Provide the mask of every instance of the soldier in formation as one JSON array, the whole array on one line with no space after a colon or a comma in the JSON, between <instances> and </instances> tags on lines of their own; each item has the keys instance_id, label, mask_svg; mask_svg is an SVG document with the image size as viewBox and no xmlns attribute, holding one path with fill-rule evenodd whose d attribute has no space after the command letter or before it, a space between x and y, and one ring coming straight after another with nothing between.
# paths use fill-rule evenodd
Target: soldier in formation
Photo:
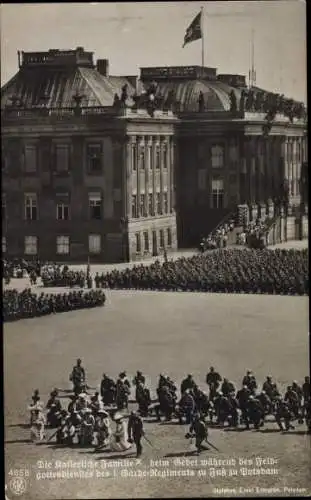
<instances>
[{"instance_id":1,"label":"soldier in formation","mask_svg":"<svg viewBox=\"0 0 311 500\"><path fill-rule=\"evenodd\" d=\"M20 292L15 289L8 289L3 291L3 321L10 321L62 312L69 311L77 309L90 308L101 306L105 304L106 297L102 290L92 290L88 292L78 291L74 291L62 294L60 293L50 294L41 293L39 296L28 288Z\"/></svg>"},{"instance_id":2,"label":"soldier in formation","mask_svg":"<svg viewBox=\"0 0 311 500\"><path fill-rule=\"evenodd\" d=\"M97 277L98 286L113 288L185 291L193 291L231 293L242 293L296 295L304 295L309 293L309 275L308 250L262 249L227 249L196 255L189 258L180 258L174 261L169 261L162 264L158 261L148 266L139 265L121 271L115 270Z\"/></svg>"}]
</instances>

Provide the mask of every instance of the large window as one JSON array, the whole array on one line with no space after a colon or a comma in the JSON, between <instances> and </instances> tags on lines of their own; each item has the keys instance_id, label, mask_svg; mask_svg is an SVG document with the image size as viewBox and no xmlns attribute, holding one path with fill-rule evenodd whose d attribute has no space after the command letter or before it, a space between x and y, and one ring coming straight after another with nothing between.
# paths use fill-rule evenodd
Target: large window
<instances>
[{"instance_id":1,"label":"large window","mask_svg":"<svg viewBox=\"0 0 311 500\"><path fill-rule=\"evenodd\" d=\"M171 247L172 243L172 238L171 229L169 228L167 228L167 246L170 247Z\"/></svg>"},{"instance_id":2,"label":"large window","mask_svg":"<svg viewBox=\"0 0 311 500\"><path fill-rule=\"evenodd\" d=\"M4 194L2 194L2 218L4 221L7 217L7 212L6 195Z\"/></svg>"},{"instance_id":3,"label":"large window","mask_svg":"<svg viewBox=\"0 0 311 500\"><path fill-rule=\"evenodd\" d=\"M24 245L24 253L27 255L37 255L38 251L37 253L37 237L35 236L25 236Z\"/></svg>"},{"instance_id":4,"label":"large window","mask_svg":"<svg viewBox=\"0 0 311 500\"><path fill-rule=\"evenodd\" d=\"M146 216L145 199L145 194L141 194L140 197L140 216L144 217Z\"/></svg>"},{"instance_id":5,"label":"large window","mask_svg":"<svg viewBox=\"0 0 311 500\"><path fill-rule=\"evenodd\" d=\"M198 172L198 189L204 191L206 188L206 183L207 173L206 169L199 169Z\"/></svg>"},{"instance_id":6,"label":"large window","mask_svg":"<svg viewBox=\"0 0 311 500\"><path fill-rule=\"evenodd\" d=\"M160 161L161 163L160 152L159 147L156 148L155 159L155 167L156 169L160 169Z\"/></svg>"},{"instance_id":7,"label":"large window","mask_svg":"<svg viewBox=\"0 0 311 500\"><path fill-rule=\"evenodd\" d=\"M97 234L90 234L89 237L89 253L94 254L100 254L101 252L101 235Z\"/></svg>"},{"instance_id":8,"label":"large window","mask_svg":"<svg viewBox=\"0 0 311 500\"><path fill-rule=\"evenodd\" d=\"M100 220L102 217L102 202L101 193L90 193L89 196L90 219L95 220Z\"/></svg>"},{"instance_id":9,"label":"large window","mask_svg":"<svg viewBox=\"0 0 311 500\"><path fill-rule=\"evenodd\" d=\"M223 168L224 166L224 147L219 145L213 145L211 149L212 168Z\"/></svg>"},{"instance_id":10,"label":"large window","mask_svg":"<svg viewBox=\"0 0 311 500\"><path fill-rule=\"evenodd\" d=\"M148 164L151 171L153 168L153 164L152 151L152 147L150 146L148 146Z\"/></svg>"},{"instance_id":11,"label":"large window","mask_svg":"<svg viewBox=\"0 0 311 500\"><path fill-rule=\"evenodd\" d=\"M149 235L147 231L146 230L143 234L144 242L144 252L148 252L149 250Z\"/></svg>"},{"instance_id":12,"label":"large window","mask_svg":"<svg viewBox=\"0 0 311 500\"><path fill-rule=\"evenodd\" d=\"M167 149L166 144L163 148L163 168L166 169L167 169L168 165L167 158Z\"/></svg>"},{"instance_id":13,"label":"large window","mask_svg":"<svg viewBox=\"0 0 311 500\"><path fill-rule=\"evenodd\" d=\"M132 146L131 154L132 156L131 160L132 164L132 170L135 171L137 170L137 148L136 146Z\"/></svg>"},{"instance_id":14,"label":"large window","mask_svg":"<svg viewBox=\"0 0 311 500\"><path fill-rule=\"evenodd\" d=\"M160 238L159 245L160 248L164 248L165 244L164 237L164 230L162 229L160 229L159 234Z\"/></svg>"},{"instance_id":15,"label":"large window","mask_svg":"<svg viewBox=\"0 0 311 500\"><path fill-rule=\"evenodd\" d=\"M161 197L161 195L158 191L156 194L156 210L157 214L162 214Z\"/></svg>"},{"instance_id":16,"label":"large window","mask_svg":"<svg viewBox=\"0 0 311 500\"><path fill-rule=\"evenodd\" d=\"M7 249L7 244L6 237L4 236L2 236L2 252L3 254L6 253Z\"/></svg>"},{"instance_id":17,"label":"large window","mask_svg":"<svg viewBox=\"0 0 311 500\"><path fill-rule=\"evenodd\" d=\"M57 254L62 255L68 255L70 250L70 241L69 236L58 236L56 240L56 250Z\"/></svg>"},{"instance_id":18,"label":"large window","mask_svg":"<svg viewBox=\"0 0 311 500\"><path fill-rule=\"evenodd\" d=\"M88 144L87 147L87 169L88 173L94 174L98 174L102 172L102 145L100 144Z\"/></svg>"},{"instance_id":19,"label":"large window","mask_svg":"<svg viewBox=\"0 0 311 500\"><path fill-rule=\"evenodd\" d=\"M167 214L168 212L168 196L167 192L164 192L163 195L163 208L164 214Z\"/></svg>"},{"instance_id":20,"label":"large window","mask_svg":"<svg viewBox=\"0 0 311 500\"><path fill-rule=\"evenodd\" d=\"M149 193L148 196L148 211L149 215L154 215L153 197L153 193Z\"/></svg>"},{"instance_id":21,"label":"large window","mask_svg":"<svg viewBox=\"0 0 311 500\"><path fill-rule=\"evenodd\" d=\"M56 167L56 171L60 173L66 173L69 171L69 167L70 147L68 144L56 144L55 147L55 155Z\"/></svg>"},{"instance_id":22,"label":"large window","mask_svg":"<svg viewBox=\"0 0 311 500\"><path fill-rule=\"evenodd\" d=\"M69 220L69 203L68 194L60 194L57 200L56 211L56 216L57 220Z\"/></svg>"},{"instance_id":23,"label":"large window","mask_svg":"<svg viewBox=\"0 0 311 500\"><path fill-rule=\"evenodd\" d=\"M297 141L296 146L296 162L299 163L302 161L301 154L301 146L300 142Z\"/></svg>"},{"instance_id":24,"label":"large window","mask_svg":"<svg viewBox=\"0 0 311 500\"><path fill-rule=\"evenodd\" d=\"M25 194L24 202L25 210L25 219L28 220L37 220L38 215L37 204L37 197L35 193L27 193L29 194Z\"/></svg>"},{"instance_id":25,"label":"large window","mask_svg":"<svg viewBox=\"0 0 311 500\"><path fill-rule=\"evenodd\" d=\"M132 216L133 218L137 218L138 217L137 204L137 195L135 194L133 195L132 196Z\"/></svg>"},{"instance_id":26,"label":"large window","mask_svg":"<svg viewBox=\"0 0 311 500\"><path fill-rule=\"evenodd\" d=\"M37 147L34 143L33 145L26 145L24 151L24 171L28 173L35 173L37 170Z\"/></svg>"},{"instance_id":27,"label":"large window","mask_svg":"<svg viewBox=\"0 0 311 500\"><path fill-rule=\"evenodd\" d=\"M212 204L212 208L223 208L224 204L224 184L222 179L213 179L212 182L212 201L211 199Z\"/></svg>"},{"instance_id":28,"label":"large window","mask_svg":"<svg viewBox=\"0 0 311 500\"><path fill-rule=\"evenodd\" d=\"M143 147L140 148L140 149L139 166L141 170L145 170L145 151Z\"/></svg>"},{"instance_id":29,"label":"large window","mask_svg":"<svg viewBox=\"0 0 311 500\"><path fill-rule=\"evenodd\" d=\"M135 235L136 241L136 253L140 253L141 251L141 235L138 231Z\"/></svg>"}]
</instances>

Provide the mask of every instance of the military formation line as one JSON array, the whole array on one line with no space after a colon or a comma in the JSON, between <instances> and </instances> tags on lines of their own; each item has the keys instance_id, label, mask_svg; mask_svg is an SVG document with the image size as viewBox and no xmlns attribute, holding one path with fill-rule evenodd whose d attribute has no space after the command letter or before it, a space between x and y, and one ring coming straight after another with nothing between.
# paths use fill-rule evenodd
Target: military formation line
<instances>
[{"instance_id":1,"label":"military formation line","mask_svg":"<svg viewBox=\"0 0 311 500\"><path fill-rule=\"evenodd\" d=\"M158 261L148 266L140 265L120 271L116 270L103 275L96 274L94 280L97 287L105 287L115 289L134 289L180 291L192 291L230 293L275 294L284 295L304 295L309 293L309 279L308 250L271 250L226 249L186 258L181 258L175 261L167 261L162 264Z\"/></svg>"},{"instance_id":2,"label":"military formation line","mask_svg":"<svg viewBox=\"0 0 311 500\"><path fill-rule=\"evenodd\" d=\"M103 290L96 290L84 291L80 290L67 293L59 293L49 294L43 293L39 294L33 293L30 288L20 291L14 289L7 289L3 291L2 306L2 317L4 322L47 315L55 313L66 312L79 309L99 307L105 304L106 297Z\"/></svg>"},{"instance_id":3,"label":"military formation line","mask_svg":"<svg viewBox=\"0 0 311 500\"><path fill-rule=\"evenodd\" d=\"M59 396L60 389L53 389L46 405L41 401L38 389L34 391L29 409L30 413L31 440L35 443L55 440L58 445L70 446L74 445L90 447L97 451L102 450L123 452L127 450L135 443L137 457L142 454L142 437L150 446L154 446L145 434L144 419L154 417L154 422L178 420L179 424L189 426L184 438L195 438L195 452L199 453L205 449L204 440L212 448L217 449L208 439L208 428L212 426L222 428L239 428L260 430L268 421L275 422L280 432L289 432L296 427L292 424L306 425L306 432L311 434L311 417L310 378L306 376L304 381L301 385L294 381L287 388L283 396L272 376L267 376L260 390L254 374L249 369L242 379L241 388L237 390L233 382L222 377L212 366L206 376L206 383L209 389L209 394L198 386L190 373L182 382L180 388L180 397L177 396L177 386L171 378L160 373L157 388L157 399L152 401L145 376L138 370L131 383L125 371L121 373L116 381L104 373L100 385L100 390L90 395L85 370L79 358L69 377L73 385L73 392L66 410L62 405ZM129 412L130 396L133 384L135 391L135 400L138 409ZM55 430L47 440L46 426ZM117 427L112 431L113 421Z\"/></svg>"}]
</instances>

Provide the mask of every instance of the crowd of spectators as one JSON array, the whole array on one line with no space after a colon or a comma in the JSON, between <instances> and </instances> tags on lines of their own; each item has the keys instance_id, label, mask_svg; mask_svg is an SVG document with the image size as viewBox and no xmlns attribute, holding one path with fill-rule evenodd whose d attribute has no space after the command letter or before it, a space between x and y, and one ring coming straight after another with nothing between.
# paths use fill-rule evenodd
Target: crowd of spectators
<instances>
[{"instance_id":1,"label":"crowd of spectators","mask_svg":"<svg viewBox=\"0 0 311 500\"><path fill-rule=\"evenodd\" d=\"M7 284L9 283L12 278L23 278L28 275L28 276L33 275L40 276L41 270L41 262L37 260L27 261L23 259L15 258L13 259L2 259L2 274Z\"/></svg>"},{"instance_id":2,"label":"crowd of spectators","mask_svg":"<svg viewBox=\"0 0 311 500\"><path fill-rule=\"evenodd\" d=\"M80 290L62 294L61 293L49 294L42 293L38 295L32 292L30 288L20 291L13 289L8 289L3 291L2 308L2 318L4 322L17 320L25 318L30 318L78 309L91 308L105 305L105 293L101 290L93 290L84 292Z\"/></svg>"},{"instance_id":3,"label":"crowd of spectators","mask_svg":"<svg viewBox=\"0 0 311 500\"><path fill-rule=\"evenodd\" d=\"M267 233L269 221L272 219L268 218L264 220L258 219L255 221L250 221L247 225L243 226L243 228L241 232L237 234L236 244L240 245L258 248L259 247L263 248L266 244L265 237Z\"/></svg>"},{"instance_id":4,"label":"crowd of spectators","mask_svg":"<svg viewBox=\"0 0 311 500\"><path fill-rule=\"evenodd\" d=\"M192 291L230 293L249 293L291 295L304 295L309 293L309 282L308 249L298 250L239 249L234 248L196 255L189 258L181 258L175 261L171 260L162 264L158 261L148 266L139 265L122 271L116 270L106 274L96 275L94 279L96 287L106 287L114 289L139 289L177 291Z\"/></svg>"},{"instance_id":5,"label":"crowd of spectators","mask_svg":"<svg viewBox=\"0 0 311 500\"><path fill-rule=\"evenodd\" d=\"M199 248L202 253L207 250L211 250L219 248L224 248L227 246L229 233L234 230L235 226L234 218L220 225L212 232L210 233L208 237L203 237L200 243Z\"/></svg>"}]
</instances>

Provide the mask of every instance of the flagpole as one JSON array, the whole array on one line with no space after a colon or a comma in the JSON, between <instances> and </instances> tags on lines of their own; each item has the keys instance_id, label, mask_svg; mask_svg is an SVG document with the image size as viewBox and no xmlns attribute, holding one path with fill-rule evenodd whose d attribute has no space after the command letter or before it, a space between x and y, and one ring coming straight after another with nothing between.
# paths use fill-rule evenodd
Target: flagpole
<instances>
[{"instance_id":1,"label":"flagpole","mask_svg":"<svg viewBox=\"0 0 311 500\"><path fill-rule=\"evenodd\" d=\"M205 64L204 57L204 25L203 23L204 9L205 8L201 7L201 43L202 41L201 48L201 53L202 59L201 63L203 69Z\"/></svg>"}]
</instances>

